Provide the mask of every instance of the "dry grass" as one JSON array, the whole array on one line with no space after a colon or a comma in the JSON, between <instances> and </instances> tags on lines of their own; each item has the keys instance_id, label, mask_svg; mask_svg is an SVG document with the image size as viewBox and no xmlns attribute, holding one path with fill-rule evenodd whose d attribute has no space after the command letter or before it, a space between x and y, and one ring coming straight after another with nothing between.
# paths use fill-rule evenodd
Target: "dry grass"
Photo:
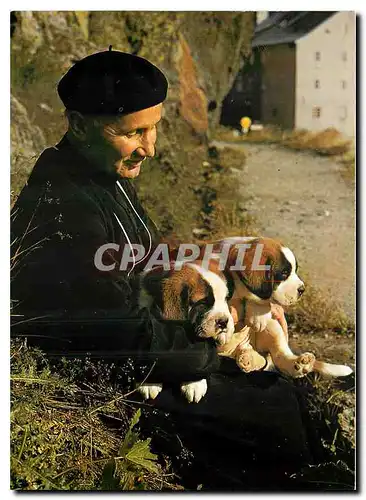
<instances>
[{"instance_id":1,"label":"dry grass","mask_svg":"<svg viewBox=\"0 0 366 500\"><path fill-rule=\"evenodd\" d=\"M319 132L312 132L305 130L300 130L285 131L278 127L274 126L267 126L259 131L251 131L247 136L235 135L233 130L221 126L215 135L214 140L246 143L244 142L255 143L277 143L288 148L301 151L309 151L320 155L331 156L347 155L352 149L353 143L350 139L345 139L340 132L333 128L329 128Z\"/></svg>"},{"instance_id":2,"label":"dry grass","mask_svg":"<svg viewBox=\"0 0 366 500\"><path fill-rule=\"evenodd\" d=\"M352 145L352 141L344 138L340 132L333 128L329 128L320 132L311 132L304 130L296 130L288 133L284 132L282 139L281 144L292 149L303 151L311 151L320 155L331 156L335 156L347 153L350 149Z\"/></svg>"},{"instance_id":3,"label":"dry grass","mask_svg":"<svg viewBox=\"0 0 366 500\"><path fill-rule=\"evenodd\" d=\"M222 126L219 126L215 132L214 137L213 135L212 140L225 141L239 143L251 142L266 143L276 143L281 141L283 136L283 131L279 127L271 126L269 125L258 131L252 131L247 135L241 135L237 130Z\"/></svg>"},{"instance_id":4,"label":"dry grass","mask_svg":"<svg viewBox=\"0 0 366 500\"><path fill-rule=\"evenodd\" d=\"M302 273L304 279L307 284L307 288L306 292L301 299L288 313L290 322L298 332L323 334L326 332L330 332L344 334L354 334L355 330L355 325L342 310L341 307L338 306L318 288L311 284L311 278L306 276L306 271Z\"/></svg>"},{"instance_id":5,"label":"dry grass","mask_svg":"<svg viewBox=\"0 0 366 500\"><path fill-rule=\"evenodd\" d=\"M296 478L302 478L305 482L309 481L317 491L332 490L339 491L346 490L351 491L355 488L355 396L354 392L355 386L354 376L346 379L325 379L314 373L303 379L299 379L294 382L297 387L306 392L307 407L313 428L320 438L320 443L314 445L322 447L323 460L321 464L308 466L299 473L295 474Z\"/></svg>"},{"instance_id":6,"label":"dry grass","mask_svg":"<svg viewBox=\"0 0 366 500\"><path fill-rule=\"evenodd\" d=\"M11 182L10 203L11 207L15 202L22 189L27 181L30 174L36 161L38 156L28 157L17 153L13 153L11 159Z\"/></svg>"}]
</instances>

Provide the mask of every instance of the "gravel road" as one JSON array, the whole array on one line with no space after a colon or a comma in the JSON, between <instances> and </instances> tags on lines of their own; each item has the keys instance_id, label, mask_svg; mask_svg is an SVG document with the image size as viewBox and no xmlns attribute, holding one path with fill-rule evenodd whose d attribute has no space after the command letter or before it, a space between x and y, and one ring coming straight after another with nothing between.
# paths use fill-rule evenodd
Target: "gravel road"
<instances>
[{"instance_id":1,"label":"gravel road","mask_svg":"<svg viewBox=\"0 0 366 500\"><path fill-rule=\"evenodd\" d=\"M309 153L292 151L275 145L235 144L216 141L214 145L219 148L227 146L243 150L246 155L245 169L235 171L240 178L243 197L243 209L255 217L261 234L280 239L295 252L299 262L300 274L302 269L306 270L313 283L331 296L342 308L349 317L354 318L355 298L355 196L353 187L343 179L340 173L341 166L334 159L322 157Z\"/></svg>"}]
</instances>

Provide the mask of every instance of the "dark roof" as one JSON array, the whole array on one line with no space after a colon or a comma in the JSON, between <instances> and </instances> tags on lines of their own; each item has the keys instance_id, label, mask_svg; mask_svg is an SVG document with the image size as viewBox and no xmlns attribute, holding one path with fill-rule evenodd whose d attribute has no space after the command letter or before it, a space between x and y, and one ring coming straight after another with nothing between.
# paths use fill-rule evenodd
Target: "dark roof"
<instances>
[{"instance_id":1,"label":"dark roof","mask_svg":"<svg viewBox=\"0 0 366 500\"><path fill-rule=\"evenodd\" d=\"M318 26L336 13L335 11L279 11L270 13L270 15L256 27L254 36L252 42L253 47L268 45L273 45L293 42L309 33Z\"/></svg>"}]
</instances>

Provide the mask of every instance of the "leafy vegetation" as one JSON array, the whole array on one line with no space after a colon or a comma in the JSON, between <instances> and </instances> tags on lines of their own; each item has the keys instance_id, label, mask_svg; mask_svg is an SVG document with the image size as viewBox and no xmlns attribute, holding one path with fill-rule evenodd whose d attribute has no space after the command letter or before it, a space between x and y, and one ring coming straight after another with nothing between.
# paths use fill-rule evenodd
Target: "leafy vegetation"
<instances>
[{"instance_id":1,"label":"leafy vegetation","mask_svg":"<svg viewBox=\"0 0 366 500\"><path fill-rule=\"evenodd\" d=\"M180 487L172 482L174 475L168 471L168 463L162 464L151 450L150 438L142 439L137 431L142 410L133 408L128 402L128 394L122 394L112 384L104 367L104 383L110 389L105 391L100 379L90 381L90 362L68 362L64 360L56 367L51 365L39 350L28 348L24 340L14 340L11 344L11 489L24 490L174 490ZM118 425L113 428L106 423L108 419Z\"/></svg>"}]
</instances>

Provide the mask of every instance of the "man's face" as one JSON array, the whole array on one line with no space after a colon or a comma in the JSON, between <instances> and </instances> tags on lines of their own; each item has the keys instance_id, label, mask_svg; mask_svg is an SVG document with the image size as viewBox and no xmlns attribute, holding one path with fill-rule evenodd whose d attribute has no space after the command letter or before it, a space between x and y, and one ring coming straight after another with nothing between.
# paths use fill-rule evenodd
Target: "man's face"
<instances>
[{"instance_id":1,"label":"man's face","mask_svg":"<svg viewBox=\"0 0 366 500\"><path fill-rule=\"evenodd\" d=\"M119 117L112 117L109 119L103 119L97 127L94 126L88 137L90 152L100 164L104 164L108 169L112 167L117 172L123 177L130 178L134 178L139 175L142 163L146 158L155 156L155 144L157 136L156 127L161 118L162 112L162 104L157 105L134 113Z\"/></svg>"}]
</instances>

